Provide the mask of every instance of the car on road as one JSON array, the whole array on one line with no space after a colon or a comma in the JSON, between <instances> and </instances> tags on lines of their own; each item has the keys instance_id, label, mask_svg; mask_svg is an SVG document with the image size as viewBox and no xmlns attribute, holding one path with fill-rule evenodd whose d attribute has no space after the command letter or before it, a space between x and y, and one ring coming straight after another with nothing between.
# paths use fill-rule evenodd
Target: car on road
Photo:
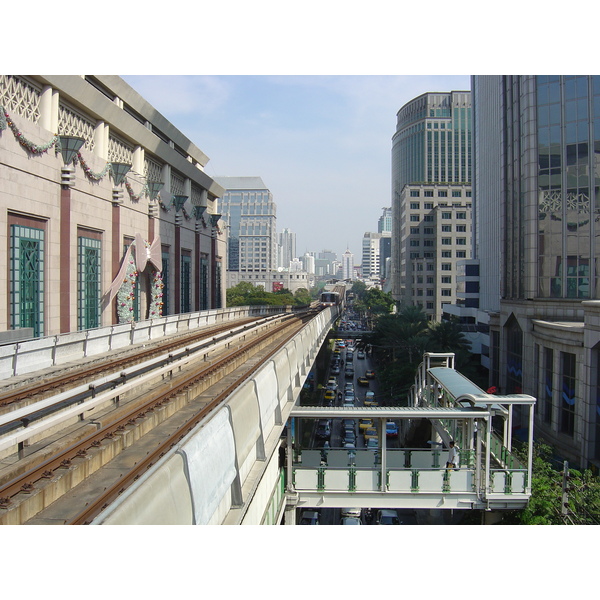
<instances>
[{"instance_id":1,"label":"car on road","mask_svg":"<svg viewBox=\"0 0 600 600\"><path fill-rule=\"evenodd\" d=\"M364 419L360 419L359 422L359 428L362 434L366 429L372 428L374 427L374 423L372 419L368 418Z\"/></svg>"},{"instance_id":2,"label":"car on road","mask_svg":"<svg viewBox=\"0 0 600 600\"><path fill-rule=\"evenodd\" d=\"M397 437L399 432L398 427L398 426L395 422L391 421L387 421L386 424L386 437Z\"/></svg>"},{"instance_id":3,"label":"car on road","mask_svg":"<svg viewBox=\"0 0 600 600\"><path fill-rule=\"evenodd\" d=\"M335 375L339 375L341 371L339 365L335 365L331 367L330 372L331 374Z\"/></svg>"},{"instance_id":4,"label":"car on road","mask_svg":"<svg viewBox=\"0 0 600 600\"><path fill-rule=\"evenodd\" d=\"M355 373L353 368L346 368L344 374L346 378L354 378L354 373Z\"/></svg>"},{"instance_id":5,"label":"car on road","mask_svg":"<svg viewBox=\"0 0 600 600\"><path fill-rule=\"evenodd\" d=\"M357 359L365 359L365 352L363 350L359 350L357 353Z\"/></svg>"},{"instance_id":6,"label":"car on road","mask_svg":"<svg viewBox=\"0 0 600 600\"><path fill-rule=\"evenodd\" d=\"M357 508L354 507L350 508L342 508L341 511L341 517L349 517L356 518L360 519L361 515L361 508Z\"/></svg>"},{"instance_id":7,"label":"car on road","mask_svg":"<svg viewBox=\"0 0 600 600\"><path fill-rule=\"evenodd\" d=\"M367 440L373 438L377 440L378 438L378 433L376 428L374 427L370 427L372 428L365 429L363 433L365 441L366 444Z\"/></svg>"},{"instance_id":8,"label":"car on road","mask_svg":"<svg viewBox=\"0 0 600 600\"><path fill-rule=\"evenodd\" d=\"M378 406L378 402L375 398L375 396L374 392L370 390L366 392L364 402L364 406Z\"/></svg>"},{"instance_id":9,"label":"car on road","mask_svg":"<svg viewBox=\"0 0 600 600\"><path fill-rule=\"evenodd\" d=\"M356 433L356 423L354 419L342 419L342 429L345 430L350 429Z\"/></svg>"},{"instance_id":10,"label":"car on road","mask_svg":"<svg viewBox=\"0 0 600 600\"><path fill-rule=\"evenodd\" d=\"M362 376L357 379L358 386L359 385L363 386L367 386L369 385L369 381L366 377Z\"/></svg>"},{"instance_id":11,"label":"car on road","mask_svg":"<svg viewBox=\"0 0 600 600\"><path fill-rule=\"evenodd\" d=\"M365 377L368 379L375 379L375 371L373 370L367 370L365 373Z\"/></svg>"},{"instance_id":12,"label":"car on road","mask_svg":"<svg viewBox=\"0 0 600 600\"><path fill-rule=\"evenodd\" d=\"M331 402L335 401L336 397L336 395L335 391L331 390L327 390L324 395L324 400L327 402Z\"/></svg>"},{"instance_id":13,"label":"car on road","mask_svg":"<svg viewBox=\"0 0 600 600\"><path fill-rule=\"evenodd\" d=\"M355 445L356 445L356 435L354 431L350 429L346 429L343 434L343 442L344 444L351 443Z\"/></svg>"},{"instance_id":14,"label":"car on road","mask_svg":"<svg viewBox=\"0 0 600 600\"><path fill-rule=\"evenodd\" d=\"M378 439L371 437L366 440L366 446L365 444L366 449L371 450L375 450L373 451L379 450L379 444Z\"/></svg>"},{"instance_id":15,"label":"car on road","mask_svg":"<svg viewBox=\"0 0 600 600\"><path fill-rule=\"evenodd\" d=\"M362 525L360 518L349 517L345 517L341 519L340 524L343 525Z\"/></svg>"},{"instance_id":16,"label":"car on road","mask_svg":"<svg viewBox=\"0 0 600 600\"><path fill-rule=\"evenodd\" d=\"M329 424L327 423L323 423L325 424L318 424L317 429L315 434L317 438L322 439L329 439L331 435L331 428Z\"/></svg>"},{"instance_id":17,"label":"car on road","mask_svg":"<svg viewBox=\"0 0 600 600\"><path fill-rule=\"evenodd\" d=\"M380 510L377 512L376 521L376 525L400 525L400 520L396 510Z\"/></svg>"},{"instance_id":18,"label":"car on road","mask_svg":"<svg viewBox=\"0 0 600 600\"><path fill-rule=\"evenodd\" d=\"M301 516L300 525L319 525L319 513L316 511L304 511Z\"/></svg>"}]
</instances>

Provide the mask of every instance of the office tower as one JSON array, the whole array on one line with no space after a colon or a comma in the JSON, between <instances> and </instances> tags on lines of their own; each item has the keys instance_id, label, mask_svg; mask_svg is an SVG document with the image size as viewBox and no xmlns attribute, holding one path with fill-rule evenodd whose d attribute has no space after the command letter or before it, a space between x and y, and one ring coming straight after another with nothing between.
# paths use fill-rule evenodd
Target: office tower
<instances>
[{"instance_id":1,"label":"office tower","mask_svg":"<svg viewBox=\"0 0 600 600\"><path fill-rule=\"evenodd\" d=\"M276 205L270 192L260 177L214 177L215 181L225 189L220 206L223 219L227 222L229 236L227 268L228 274L228 288L233 280L229 273L239 273L235 277L249 280L253 277L263 280L276 268L277 247L276 228Z\"/></svg>"},{"instance_id":2,"label":"office tower","mask_svg":"<svg viewBox=\"0 0 600 600\"><path fill-rule=\"evenodd\" d=\"M410 237L403 237L398 233L408 225L401 220L405 209L403 202L408 200L404 186L408 184L431 186L425 191L433 193L433 186L448 184L470 185L471 176L471 93L467 91L455 91L447 93L425 93L404 105L397 114L397 126L392 141L392 295L397 302L410 302L403 287L406 281L409 264L401 261L401 254L410 256Z\"/></svg>"},{"instance_id":3,"label":"office tower","mask_svg":"<svg viewBox=\"0 0 600 600\"><path fill-rule=\"evenodd\" d=\"M441 320L445 304L452 304L456 301L457 265L459 261L469 258L471 253L471 189L469 185L438 184L434 185L405 185L400 196L400 203L402 207L399 236L401 240L400 264L402 300L405 304L421 306L430 320L437 321Z\"/></svg>"},{"instance_id":4,"label":"office tower","mask_svg":"<svg viewBox=\"0 0 600 600\"><path fill-rule=\"evenodd\" d=\"M383 207L383 214L379 217L378 222L378 232L383 234L386 233L391 233L392 229L392 211L391 207L387 208Z\"/></svg>"},{"instance_id":5,"label":"office tower","mask_svg":"<svg viewBox=\"0 0 600 600\"><path fill-rule=\"evenodd\" d=\"M315 252L307 252L301 257L303 268L307 273L315 275Z\"/></svg>"},{"instance_id":6,"label":"office tower","mask_svg":"<svg viewBox=\"0 0 600 600\"><path fill-rule=\"evenodd\" d=\"M337 254L330 250L326 249L319 252L315 262L315 273L317 277L325 277L323 278L333 277L336 273L337 267L333 265L337 260Z\"/></svg>"},{"instance_id":7,"label":"office tower","mask_svg":"<svg viewBox=\"0 0 600 600\"><path fill-rule=\"evenodd\" d=\"M382 236L380 233L366 232L363 237L362 246L362 279L378 279L380 272L380 241Z\"/></svg>"},{"instance_id":8,"label":"office tower","mask_svg":"<svg viewBox=\"0 0 600 600\"><path fill-rule=\"evenodd\" d=\"M499 244L502 254L499 309L490 313L490 383L498 387L502 393L529 393L537 397L536 434L554 445L561 456L580 466L600 465L600 309L599 302L600 228L596 218L600 196L600 76L498 76L474 78L474 100L477 119L477 196L478 256L490 260ZM493 213L496 198L500 198L500 245L495 236L486 236L483 219L486 209ZM500 178L485 178L484 173L497 173L498 156L500 160ZM512 423L517 430L521 423L520 414L514 414Z\"/></svg>"},{"instance_id":9,"label":"office tower","mask_svg":"<svg viewBox=\"0 0 600 600\"><path fill-rule=\"evenodd\" d=\"M290 229L284 228L278 236L278 246L277 267L285 269L289 268L289 264L293 259L297 257L296 252L296 234L291 231Z\"/></svg>"},{"instance_id":10,"label":"office tower","mask_svg":"<svg viewBox=\"0 0 600 600\"><path fill-rule=\"evenodd\" d=\"M342 256L342 262L341 266L342 274L342 279L347 280L354 280L354 255L347 249Z\"/></svg>"}]
</instances>

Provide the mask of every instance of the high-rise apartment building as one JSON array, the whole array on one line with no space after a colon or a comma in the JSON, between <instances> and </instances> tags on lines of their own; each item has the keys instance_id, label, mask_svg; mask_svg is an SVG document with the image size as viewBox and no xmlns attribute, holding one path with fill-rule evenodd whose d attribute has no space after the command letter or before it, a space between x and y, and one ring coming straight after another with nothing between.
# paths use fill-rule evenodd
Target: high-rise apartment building
<instances>
[{"instance_id":1,"label":"high-rise apartment building","mask_svg":"<svg viewBox=\"0 0 600 600\"><path fill-rule=\"evenodd\" d=\"M363 279L378 279L380 275L380 242L382 235L379 233L369 232L365 232L362 243L362 261L361 266Z\"/></svg>"},{"instance_id":2,"label":"high-rise apartment building","mask_svg":"<svg viewBox=\"0 0 600 600\"><path fill-rule=\"evenodd\" d=\"M306 252L301 258L303 266L303 270L310 274L315 275L315 252Z\"/></svg>"},{"instance_id":3,"label":"high-rise apartment building","mask_svg":"<svg viewBox=\"0 0 600 600\"><path fill-rule=\"evenodd\" d=\"M391 246L392 226L393 216L391 207L383 207L383 212L378 221L378 231L381 235L379 243L379 276L384 286L386 286L389 278L389 267L391 255Z\"/></svg>"},{"instance_id":4,"label":"high-rise apartment building","mask_svg":"<svg viewBox=\"0 0 600 600\"><path fill-rule=\"evenodd\" d=\"M529 393L537 398L535 433L551 442L562 456L578 466L600 465L600 261L600 226L597 218L600 195L600 82L599 76L545 76L493 76L472 78L476 119L476 212L477 254L481 260L482 290L499 286L499 300L495 303L491 293L481 295L481 308L489 308L490 344L490 382L504 393ZM500 277L486 281L485 264L492 264L494 256L500 257ZM518 429L521 415L515 414L512 421Z\"/></svg>"},{"instance_id":5,"label":"high-rise apartment building","mask_svg":"<svg viewBox=\"0 0 600 600\"><path fill-rule=\"evenodd\" d=\"M285 269L289 268L290 262L295 258L297 258L296 249L296 234L286 227L278 234L278 244L277 267Z\"/></svg>"},{"instance_id":6,"label":"high-rise apartment building","mask_svg":"<svg viewBox=\"0 0 600 600\"><path fill-rule=\"evenodd\" d=\"M315 273L317 277L324 277L333 276L336 274L337 266L337 254L331 250L325 249L320 252L315 260Z\"/></svg>"},{"instance_id":7,"label":"high-rise apartment building","mask_svg":"<svg viewBox=\"0 0 600 600\"><path fill-rule=\"evenodd\" d=\"M396 131L392 139L392 284L391 289L394 299L398 302L410 301L401 285L406 282L408 265L406 260L410 260L410 226L401 220L405 210L404 201L410 201L404 186L410 184L431 186L426 190L433 192L433 186L448 184L470 185L471 177L471 93L467 91L454 91L447 93L426 93L405 104L398 112ZM399 232L409 226L407 237L400 236ZM401 254L406 255L403 272Z\"/></svg>"},{"instance_id":8,"label":"high-rise apartment building","mask_svg":"<svg viewBox=\"0 0 600 600\"><path fill-rule=\"evenodd\" d=\"M471 256L471 187L466 185L439 185L405 185L400 198L402 209L399 235L401 239L400 264L402 299L407 304L421 306L430 320L441 321L444 304L454 304L456 299L457 263Z\"/></svg>"},{"instance_id":9,"label":"high-rise apartment building","mask_svg":"<svg viewBox=\"0 0 600 600\"><path fill-rule=\"evenodd\" d=\"M228 272L239 273L234 276L235 280L264 280L267 274L276 269L277 261L276 206L271 193L260 177L214 177L215 181L225 189L220 206L223 219L227 222L229 235L228 240L227 282L228 288L233 281Z\"/></svg>"}]
</instances>

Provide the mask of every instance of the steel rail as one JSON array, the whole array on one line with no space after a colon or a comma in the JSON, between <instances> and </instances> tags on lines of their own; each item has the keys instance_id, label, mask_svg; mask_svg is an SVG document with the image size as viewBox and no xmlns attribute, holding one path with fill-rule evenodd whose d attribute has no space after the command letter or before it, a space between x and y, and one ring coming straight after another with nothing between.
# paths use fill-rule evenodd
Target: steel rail
<instances>
[{"instance_id":1,"label":"steel rail","mask_svg":"<svg viewBox=\"0 0 600 600\"><path fill-rule=\"evenodd\" d=\"M290 321L286 320L274 328L251 340L243 347L226 353L223 357L209 364L204 363L192 372L180 375L170 382L168 390L158 389L153 390L144 396L144 401L126 410L125 414L74 444L60 451L55 455L24 473L14 478L0 487L0 508L9 508L12 498L20 493L34 491L36 483L53 477L58 469L70 467L73 460L79 457L85 457L88 451L101 446L103 440L112 437L129 425L135 424L136 420L144 417L146 413L154 410L178 394L183 392L197 381L223 369L228 365L275 335L280 331L290 327ZM298 318L293 315L289 317L298 323ZM215 401L206 406L216 406Z\"/></svg>"},{"instance_id":2,"label":"steel rail","mask_svg":"<svg viewBox=\"0 0 600 600\"><path fill-rule=\"evenodd\" d=\"M221 345L233 343L241 337L247 335L252 329L267 325L273 321L294 318L288 315L280 315L256 321L251 325L247 324L231 329L209 339L205 337L196 343L178 347L176 352L172 351L162 354L142 363L135 361L135 365L131 370L121 369L101 378L84 384L4 414L0 416L0 451L28 439L54 425L86 410L90 410L105 401L122 394L135 387L137 381L141 384L145 379L154 377L177 366L184 366L176 361L193 360L195 352L205 351L215 352Z\"/></svg>"},{"instance_id":3,"label":"steel rail","mask_svg":"<svg viewBox=\"0 0 600 600\"><path fill-rule=\"evenodd\" d=\"M44 377L43 381L19 387L7 392L0 393L0 408L50 392L58 388L62 388L85 378L96 376L100 373L111 372L122 370L124 365L132 366L150 358L158 353L163 354L183 347L191 341L198 341L211 338L217 334L232 328L232 322L225 324L221 324L183 334L176 334L168 340L161 338L146 343L144 349L137 351L131 348L122 348L123 352L116 356L105 357L100 364L96 364L88 367L83 370L72 371L52 377ZM252 317L243 319L236 323L241 326L264 319L264 317ZM91 361L95 357L88 357ZM35 372L30 374L34 378Z\"/></svg>"},{"instance_id":4,"label":"steel rail","mask_svg":"<svg viewBox=\"0 0 600 600\"><path fill-rule=\"evenodd\" d=\"M92 502L80 513L69 520L66 524L79 525L90 524L93 520L98 515L121 495L124 491L150 468L172 448L189 434L203 419L220 405L241 385L257 371L270 359L272 355L288 343L305 324L301 322L263 358L247 370L210 402L203 407L175 432L162 442L154 451L150 453L114 484L105 490L102 495Z\"/></svg>"}]
</instances>

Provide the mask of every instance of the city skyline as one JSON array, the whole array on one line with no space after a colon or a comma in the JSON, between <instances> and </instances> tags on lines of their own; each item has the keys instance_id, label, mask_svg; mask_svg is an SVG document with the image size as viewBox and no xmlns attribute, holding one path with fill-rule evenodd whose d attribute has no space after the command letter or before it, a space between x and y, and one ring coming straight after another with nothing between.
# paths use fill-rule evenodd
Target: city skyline
<instances>
[{"instance_id":1,"label":"city skyline","mask_svg":"<svg viewBox=\"0 0 600 600\"><path fill-rule=\"evenodd\" d=\"M277 232L289 227L297 236L297 252L333 250L340 258L348 248L356 256L361 256L363 234L368 231L376 231L382 206L391 206L391 150L397 112L405 103L428 91L470 90L470 76L317 76L170 76L136 75L123 77L130 85L176 126L211 159L204 170L212 178L225 176L260 177L271 192L277 207Z\"/></svg>"}]
</instances>

